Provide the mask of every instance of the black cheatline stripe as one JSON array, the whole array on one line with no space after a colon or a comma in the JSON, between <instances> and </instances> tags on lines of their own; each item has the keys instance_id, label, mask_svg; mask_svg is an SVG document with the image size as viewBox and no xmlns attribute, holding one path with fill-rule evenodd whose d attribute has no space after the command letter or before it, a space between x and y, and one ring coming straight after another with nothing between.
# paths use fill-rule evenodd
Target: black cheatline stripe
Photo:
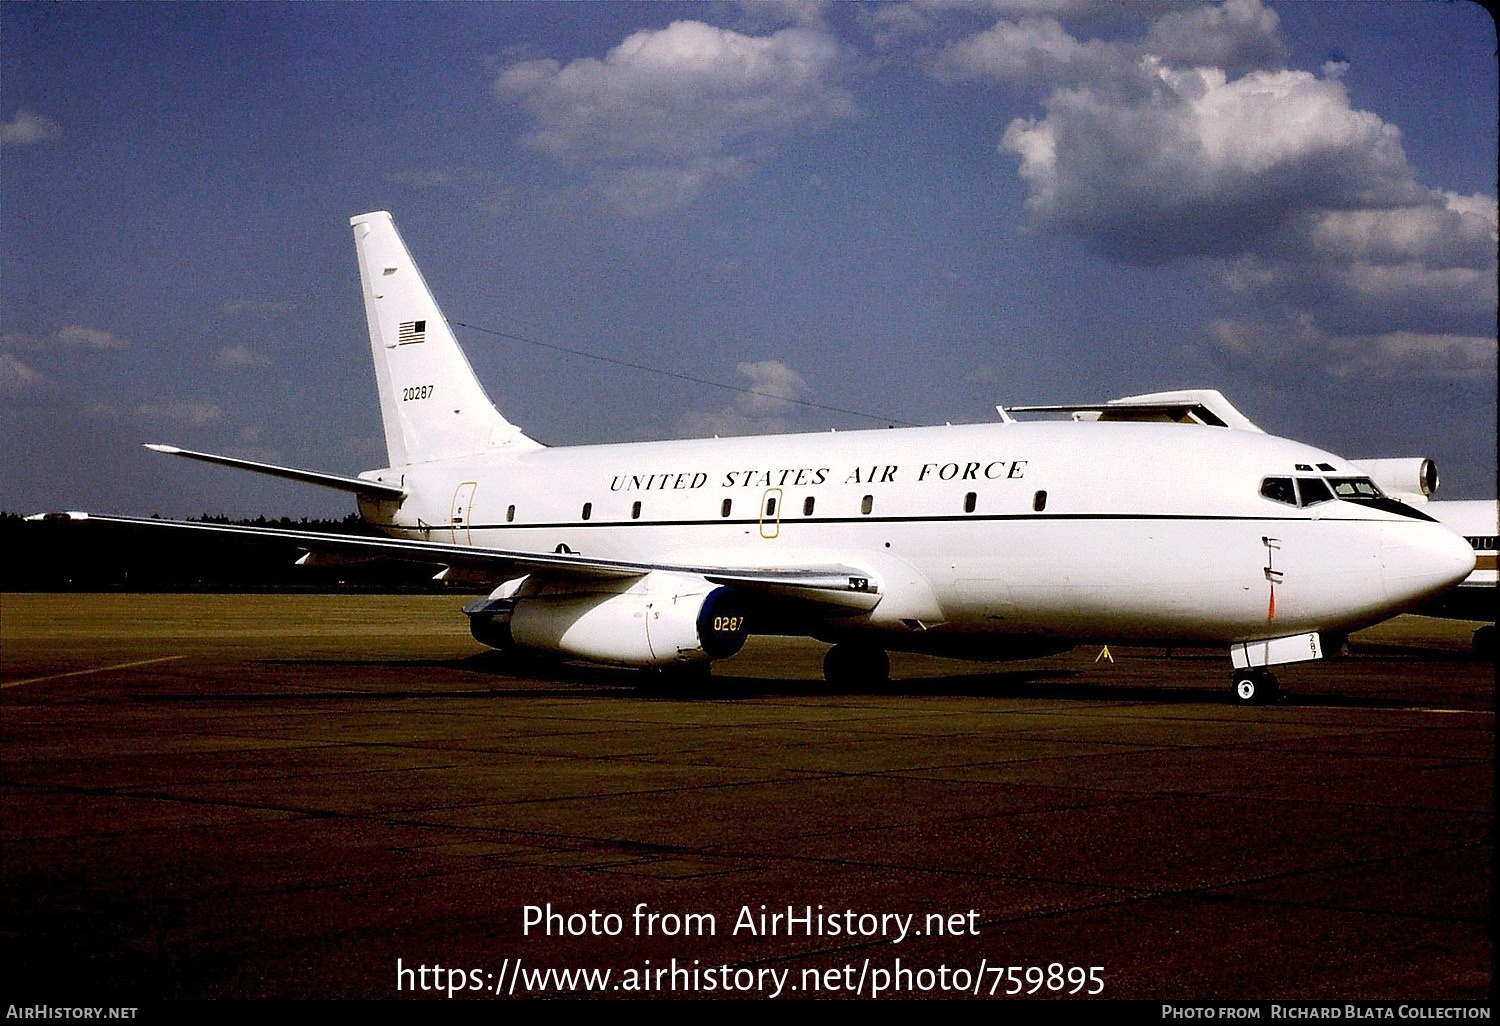
<instances>
[{"instance_id":1,"label":"black cheatline stripe","mask_svg":"<svg viewBox=\"0 0 1500 1026\"><path fill-rule=\"evenodd\" d=\"M1149 514L964 514L899 517L854 516L846 517L794 517L768 521L735 519L590 521L482 524L435 525L430 530L465 530L469 531L580 528L659 527L757 526L764 522L784 526L802 524L832 525L862 523L898 524L925 523L1040 521L1118 521L1122 520L1215 522L1230 521L1281 523L1314 521L1313 517L1269 517L1232 515ZM1368 522L1375 523L1389 522L1371 518L1341 519L1330 523Z\"/></svg>"}]
</instances>

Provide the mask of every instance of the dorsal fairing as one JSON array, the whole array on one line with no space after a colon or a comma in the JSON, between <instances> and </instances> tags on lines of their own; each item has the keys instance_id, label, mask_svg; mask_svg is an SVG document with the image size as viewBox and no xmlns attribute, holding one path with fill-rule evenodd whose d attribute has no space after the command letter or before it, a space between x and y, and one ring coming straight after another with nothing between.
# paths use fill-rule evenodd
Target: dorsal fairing
<instances>
[{"instance_id":1,"label":"dorsal fairing","mask_svg":"<svg viewBox=\"0 0 1500 1026\"><path fill-rule=\"evenodd\" d=\"M351 218L389 458L392 467L479 454L498 449L532 449L540 446L500 415L483 390L388 213L374 212Z\"/></svg>"}]
</instances>

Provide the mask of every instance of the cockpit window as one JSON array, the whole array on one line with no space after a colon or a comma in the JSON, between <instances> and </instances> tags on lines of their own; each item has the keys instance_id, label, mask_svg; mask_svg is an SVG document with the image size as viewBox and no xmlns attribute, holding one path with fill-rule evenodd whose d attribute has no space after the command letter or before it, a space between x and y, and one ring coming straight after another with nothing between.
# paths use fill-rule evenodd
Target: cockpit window
<instances>
[{"instance_id":1,"label":"cockpit window","mask_svg":"<svg viewBox=\"0 0 1500 1026\"><path fill-rule=\"evenodd\" d=\"M1327 481L1339 499L1419 520L1433 521L1433 518L1406 503L1387 497L1369 477L1356 478L1328 478Z\"/></svg>"},{"instance_id":2,"label":"cockpit window","mask_svg":"<svg viewBox=\"0 0 1500 1026\"><path fill-rule=\"evenodd\" d=\"M1316 504L1334 500L1334 495L1322 478L1312 477L1313 478L1303 477L1296 479L1302 507L1311 506Z\"/></svg>"},{"instance_id":3,"label":"cockpit window","mask_svg":"<svg viewBox=\"0 0 1500 1026\"><path fill-rule=\"evenodd\" d=\"M1269 477L1263 480L1260 491L1262 496L1275 501L1295 506L1297 505L1297 498L1292 479L1285 477Z\"/></svg>"},{"instance_id":4,"label":"cockpit window","mask_svg":"<svg viewBox=\"0 0 1500 1026\"><path fill-rule=\"evenodd\" d=\"M1433 518L1406 503L1387 497L1369 477L1324 478L1313 477L1269 477L1262 480L1260 496L1289 505L1305 507L1339 499L1416 519L1429 521Z\"/></svg>"},{"instance_id":5,"label":"cockpit window","mask_svg":"<svg viewBox=\"0 0 1500 1026\"><path fill-rule=\"evenodd\" d=\"M1370 478L1366 477L1359 478L1332 478L1328 480L1338 497L1346 500L1355 501L1366 499L1383 497L1383 494Z\"/></svg>"}]
</instances>

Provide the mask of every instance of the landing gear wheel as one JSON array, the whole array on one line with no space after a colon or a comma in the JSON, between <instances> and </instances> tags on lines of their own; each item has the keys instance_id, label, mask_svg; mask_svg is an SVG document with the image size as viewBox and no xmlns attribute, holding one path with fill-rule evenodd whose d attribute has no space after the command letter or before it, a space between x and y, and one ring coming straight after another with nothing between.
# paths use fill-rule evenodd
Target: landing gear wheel
<instances>
[{"instance_id":1,"label":"landing gear wheel","mask_svg":"<svg viewBox=\"0 0 1500 1026\"><path fill-rule=\"evenodd\" d=\"M1237 703L1246 705L1255 704L1266 704L1274 702L1279 695L1279 683L1273 673L1263 670L1238 671L1234 676L1232 685L1234 697Z\"/></svg>"},{"instance_id":2,"label":"landing gear wheel","mask_svg":"<svg viewBox=\"0 0 1500 1026\"><path fill-rule=\"evenodd\" d=\"M836 686L865 686L886 684L890 677L890 666L888 657L884 650L877 647L850 643L836 644L826 653L823 665L825 681Z\"/></svg>"}]
</instances>

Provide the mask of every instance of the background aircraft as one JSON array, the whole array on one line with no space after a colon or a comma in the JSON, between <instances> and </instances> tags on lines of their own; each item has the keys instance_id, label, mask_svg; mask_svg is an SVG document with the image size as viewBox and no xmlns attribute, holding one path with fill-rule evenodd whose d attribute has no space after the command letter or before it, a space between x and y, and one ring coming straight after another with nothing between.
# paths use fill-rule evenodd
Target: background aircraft
<instances>
[{"instance_id":1,"label":"background aircraft","mask_svg":"<svg viewBox=\"0 0 1500 1026\"><path fill-rule=\"evenodd\" d=\"M1416 611L1427 615L1488 622L1474 631L1473 644L1476 652L1487 655L1495 653L1495 623L1500 617L1500 587L1497 583L1496 537L1500 532L1500 503L1493 499L1475 500L1436 500L1429 498L1439 487L1438 470L1433 460L1422 457L1359 461L1359 465L1389 494L1422 510L1464 537L1475 552L1475 569L1454 588L1423 605Z\"/></svg>"}]
</instances>

